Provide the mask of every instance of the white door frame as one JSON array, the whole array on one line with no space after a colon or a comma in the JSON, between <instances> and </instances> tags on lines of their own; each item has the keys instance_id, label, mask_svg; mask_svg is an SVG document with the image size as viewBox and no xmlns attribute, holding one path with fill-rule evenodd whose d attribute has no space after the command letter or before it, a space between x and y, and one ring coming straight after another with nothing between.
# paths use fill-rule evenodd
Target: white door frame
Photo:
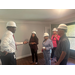
<instances>
[{"instance_id":1,"label":"white door frame","mask_svg":"<svg viewBox=\"0 0 75 75\"><path fill-rule=\"evenodd\" d=\"M46 33L49 28L50 30L49 35L50 33L50 39L51 37L51 23L50 26L45 27L45 31Z\"/></svg>"}]
</instances>

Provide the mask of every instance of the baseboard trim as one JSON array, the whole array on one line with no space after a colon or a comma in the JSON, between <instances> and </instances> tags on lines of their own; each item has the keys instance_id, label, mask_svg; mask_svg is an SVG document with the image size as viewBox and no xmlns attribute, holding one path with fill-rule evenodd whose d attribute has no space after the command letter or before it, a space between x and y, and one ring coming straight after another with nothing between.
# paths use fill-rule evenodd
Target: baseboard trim
<instances>
[{"instance_id":1,"label":"baseboard trim","mask_svg":"<svg viewBox=\"0 0 75 75\"><path fill-rule=\"evenodd\" d=\"M16 57L16 60L21 59L32 55L30 54L26 55L25 55L18 57ZM39 54L43 52L39 51L38 54Z\"/></svg>"}]
</instances>

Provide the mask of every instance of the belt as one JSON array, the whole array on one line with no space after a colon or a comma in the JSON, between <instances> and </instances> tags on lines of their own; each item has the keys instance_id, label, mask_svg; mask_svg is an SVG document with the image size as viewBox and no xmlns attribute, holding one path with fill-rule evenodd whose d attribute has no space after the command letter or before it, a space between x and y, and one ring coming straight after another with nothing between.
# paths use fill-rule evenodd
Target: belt
<instances>
[{"instance_id":1,"label":"belt","mask_svg":"<svg viewBox=\"0 0 75 75\"><path fill-rule=\"evenodd\" d=\"M0 56L4 56L5 54L5 52L0 51ZM11 53L9 54L14 54L15 56L15 52Z\"/></svg>"},{"instance_id":2,"label":"belt","mask_svg":"<svg viewBox=\"0 0 75 75\"><path fill-rule=\"evenodd\" d=\"M11 53L14 55L15 55L15 53Z\"/></svg>"}]
</instances>

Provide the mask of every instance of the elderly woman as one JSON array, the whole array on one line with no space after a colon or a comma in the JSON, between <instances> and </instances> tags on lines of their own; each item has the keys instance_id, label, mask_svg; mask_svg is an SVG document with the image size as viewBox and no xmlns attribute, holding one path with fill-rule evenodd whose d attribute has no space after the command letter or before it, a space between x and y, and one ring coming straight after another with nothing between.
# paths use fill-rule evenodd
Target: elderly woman
<instances>
[{"instance_id":1,"label":"elderly woman","mask_svg":"<svg viewBox=\"0 0 75 75\"><path fill-rule=\"evenodd\" d=\"M51 57L50 52L50 51L53 47L52 41L49 39L49 34L48 33L44 33L44 40L42 46L43 44L43 53L45 61L46 66L47 65L48 65L52 64L50 62L50 55Z\"/></svg>"}]
</instances>

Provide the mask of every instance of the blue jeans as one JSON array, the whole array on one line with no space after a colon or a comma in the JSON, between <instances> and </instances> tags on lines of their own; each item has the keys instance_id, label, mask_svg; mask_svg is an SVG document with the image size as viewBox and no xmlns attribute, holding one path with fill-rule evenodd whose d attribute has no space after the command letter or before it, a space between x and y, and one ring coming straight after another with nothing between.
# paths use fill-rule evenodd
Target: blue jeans
<instances>
[{"instance_id":1,"label":"blue jeans","mask_svg":"<svg viewBox=\"0 0 75 75\"><path fill-rule=\"evenodd\" d=\"M45 64L47 65L51 65L51 60L50 59L51 55L50 50L43 50L44 60L45 58Z\"/></svg>"}]
</instances>

